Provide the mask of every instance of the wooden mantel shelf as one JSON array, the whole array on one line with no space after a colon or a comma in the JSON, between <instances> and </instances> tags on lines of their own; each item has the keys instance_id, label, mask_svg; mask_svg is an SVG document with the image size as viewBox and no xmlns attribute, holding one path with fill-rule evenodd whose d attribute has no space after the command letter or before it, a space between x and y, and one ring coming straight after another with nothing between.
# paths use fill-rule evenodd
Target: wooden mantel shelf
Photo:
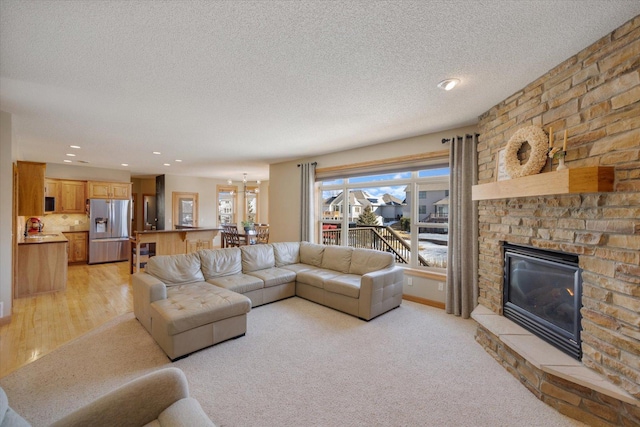
<instances>
[{"instance_id":1,"label":"wooden mantel shelf","mask_svg":"<svg viewBox=\"0 0 640 427\"><path fill-rule=\"evenodd\" d=\"M582 193L608 192L613 191L614 177L614 167L592 166L550 172L502 181L476 185L472 187L472 200L484 200L523 197L528 197Z\"/></svg>"}]
</instances>

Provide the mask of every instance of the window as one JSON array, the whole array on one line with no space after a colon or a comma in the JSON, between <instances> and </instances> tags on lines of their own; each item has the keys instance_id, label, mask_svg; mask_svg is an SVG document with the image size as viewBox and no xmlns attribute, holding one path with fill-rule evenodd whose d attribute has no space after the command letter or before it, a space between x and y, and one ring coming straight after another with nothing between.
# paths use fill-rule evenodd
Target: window
<instances>
[{"instance_id":1,"label":"window","mask_svg":"<svg viewBox=\"0 0 640 427\"><path fill-rule=\"evenodd\" d=\"M236 202L237 186L224 186L218 185L217 188L218 212L218 223L219 225L236 223Z\"/></svg>"},{"instance_id":2,"label":"window","mask_svg":"<svg viewBox=\"0 0 640 427\"><path fill-rule=\"evenodd\" d=\"M445 268L447 257L448 225L448 197L449 169L444 167L410 171L403 171L358 177L345 177L321 182L319 188L321 216L320 241L327 244L369 248L394 253L398 263L405 263L414 268Z\"/></svg>"}]
</instances>

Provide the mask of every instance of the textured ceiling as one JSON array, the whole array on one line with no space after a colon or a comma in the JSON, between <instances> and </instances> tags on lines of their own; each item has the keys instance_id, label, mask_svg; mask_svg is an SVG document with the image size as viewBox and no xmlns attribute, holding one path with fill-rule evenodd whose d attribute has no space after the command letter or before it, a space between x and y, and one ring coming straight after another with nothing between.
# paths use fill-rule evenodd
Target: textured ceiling
<instances>
[{"instance_id":1,"label":"textured ceiling","mask_svg":"<svg viewBox=\"0 0 640 427\"><path fill-rule=\"evenodd\" d=\"M171 174L240 179L244 171L253 178L267 179L269 163L332 152L475 123L479 115L580 50L640 13L640 1L592 0L376 1L208 2L192 1L44 1L0 0L0 108L13 114L14 133L20 159L62 164L70 145L81 145L74 160L87 161L89 166L120 169L125 162L133 175ZM451 76L462 80L458 88L448 93L435 88L438 82Z\"/></svg>"}]
</instances>

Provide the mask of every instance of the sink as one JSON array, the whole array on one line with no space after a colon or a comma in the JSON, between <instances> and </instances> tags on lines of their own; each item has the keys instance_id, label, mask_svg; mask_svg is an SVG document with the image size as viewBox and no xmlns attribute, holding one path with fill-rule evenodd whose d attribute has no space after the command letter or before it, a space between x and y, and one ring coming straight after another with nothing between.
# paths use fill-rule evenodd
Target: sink
<instances>
[{"instance_id":1,"label":"sink","mask_svg":"<svg viewBox=\"0 0 640 427\"><path fill-rule=\"evenodd\" d=\"M37 234L31 234L27 236L26 237L26 238L31 239L39 238L54 237L58 237L58 234L53 234L39 233Z\"/></svg>"}]
</instances>

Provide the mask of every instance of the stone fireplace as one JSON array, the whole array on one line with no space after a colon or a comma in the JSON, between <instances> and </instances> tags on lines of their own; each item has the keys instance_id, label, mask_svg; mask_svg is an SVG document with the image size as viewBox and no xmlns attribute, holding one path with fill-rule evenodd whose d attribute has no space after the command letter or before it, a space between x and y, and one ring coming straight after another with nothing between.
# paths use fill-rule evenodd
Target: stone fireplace
<instances>
[{"instance_id":1,"label":"stone fireplace","mask_svg":"<svg viewBox=\"0 0 640 427\"><path fill-rule=\"evenodd\" d=\"M640 213L640 42L640 17L636 17L567 60L483 114L479 122L478 167L479 184L495 183L497 157L511 136L522 126L537 125L548 131L552 126L558 141L566 128L569 133L566 164L570 169L595 166L613 167L614 183L611 192L581 192L558 190L557 194L517 196L479 201L479 305L473 316L478 322L477 341L539 398L565 414L593 425L638 425L640 421ZM581 360L564 359L564 353L546 360L546 342L526 335L521 328L503 316L504 288L504 259L503 242L571 254L578 256L582 283L581 311ZM546 166L542 173L549 173L557 167L557 161Z\"/></svg>"},{"instance_id":2,"label":"stone fireplace","mask_svg":"<svg viewBox=\"0 0 640 427\"><path fill-rule=\"evenodd\" d=\"M503 315L577 360L581 360L582 355L580 334L581 330L582 286L581 272L577 256L570 254L505 243L503 247L504 251L503 300Z\"/></svg>"}]
</instances>

